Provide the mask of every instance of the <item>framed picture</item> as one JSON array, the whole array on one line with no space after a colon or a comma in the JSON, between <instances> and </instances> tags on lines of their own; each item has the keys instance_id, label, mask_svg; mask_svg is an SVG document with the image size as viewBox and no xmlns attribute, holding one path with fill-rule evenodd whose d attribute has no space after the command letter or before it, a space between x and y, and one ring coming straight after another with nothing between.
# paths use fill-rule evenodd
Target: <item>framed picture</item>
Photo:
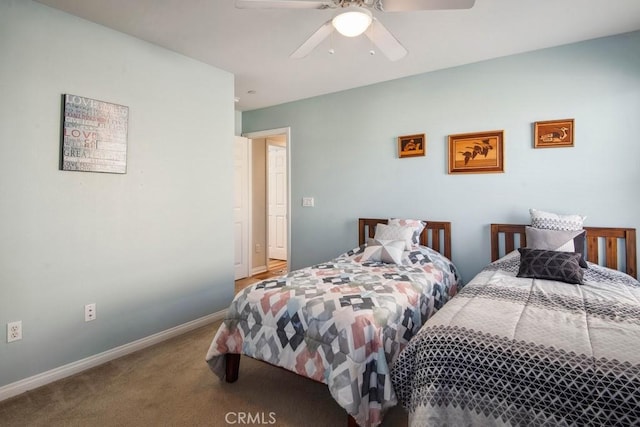
<instances>
[{"instance_id":1,"label":"framed picture","mask_svg":"<svg viewBox=\"0 0 640 427\"><path fill-rule=\"evenodd\" d=\"M66 171L74 171L116 173L122 174L126 173L127 159L127 149L128 107L71 94L64 94L62 98L62 119L60 169Z\"/></svg>"},{"instance_id":2,"label":"framed picture","mask_svg":"<svg viewBox=\"0 0 640 427\"><path fill-rule=\"evenodd\" d=\"M425 156L426 150L426 139L425 134L417 134L413 135L401 136L397 138L398 142L398 148L399 158L421 156Z\"/></svg>"},{"instance_id":3,"label":"framed picture","mask_svg":"<svg viewBox=\"0 0 640 427\"><path fill-rule=\"evenodd\" d=\"M449 157L449 174L488 173L500 173L504 172L504 130L496 130L483 132L449 135L448 141Z\"/></svg>"},{"instance_id":4,"label":"framed picture","mask_svg":"<svg viewBox=\"0 0 640 427\"><path fill-rule=\"evenodd\" d=\"M545 148L572 147L574 144L574 119L565 119L561 120L557 120L534 122L534 148Z\"/></svg>"}]
</instances>

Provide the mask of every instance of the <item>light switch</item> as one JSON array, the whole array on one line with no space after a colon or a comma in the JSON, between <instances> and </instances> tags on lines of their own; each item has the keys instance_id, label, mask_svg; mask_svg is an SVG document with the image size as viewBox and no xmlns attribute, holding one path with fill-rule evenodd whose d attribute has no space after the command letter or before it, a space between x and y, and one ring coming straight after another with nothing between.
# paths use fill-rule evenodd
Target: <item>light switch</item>
<instances>
[{"instance_id":1,"label":"light switch","mask_svg":"<svg viewBox=\"0 0 640 427\"><path fill-rule=\"evenodd\" d=\"M314 198L312 197L303 197L302 202L302 206L305 207L314 207Z\"/></svg>"}]
</instances>

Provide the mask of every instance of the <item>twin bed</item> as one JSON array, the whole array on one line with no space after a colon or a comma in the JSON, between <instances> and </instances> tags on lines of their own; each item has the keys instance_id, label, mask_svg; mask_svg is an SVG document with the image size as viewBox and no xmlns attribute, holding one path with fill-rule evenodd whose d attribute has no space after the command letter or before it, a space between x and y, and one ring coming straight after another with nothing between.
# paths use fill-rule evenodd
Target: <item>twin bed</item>
<instances>
[{"instance_id":1,"label":"twin bed","mask_svg":"<svg viewBox=\"0 0 640 427\"><path fill-rule=\"evenodd\" d=\"M585 228L588 268L583 270L582 284L572 284L562 281L519 276L528 251L513 250L526 245L525 225L493 224L492 229L492 262L478 274L440 311L433 316L400 355L393 368L392 381L400 402L409 413L409 425L414 426L576 425L581 426L630 426L640 424L640 284L630 276L636 276L635 229ZM499 255L500 247L505 248L505 256ZM596 265L600 258L607 267ZM621 269L631 275L621 273L614 269ZM503 244L500 234L507 236Z\"/></svg>"},{"instance_id":2,"label":"twin bed","mask_svg":"<svg viewBox=\"0 0 640 427\"><path fill-rule=\"evenodd\" d=\"M525 226L492 224L492 262L463 288L451 256L451 225L447 222L429 222L399 256L393 257L393 248L384 246L371 257L377 224L388 224L385 219L359 219L359 247L329 261L257 284L237 294L207 353L207 363L216 374L232 383L238 376L240 353L326 384L337 403L349 413L349 425L372 426L380 424L386 410L399 403L408 409L410 425L632 425L640 420L640 284L631 277L614 270L620 268L636 276L635 229L586 228L587 267L581 285L542 279L517 277L521 254L515 249L526 246ZM624 244L619 255L618 244L622 240ZM596 265L601 258L606 267Z\"/></svg>"},{"instance_id":3,"label":"twin bed","mask_svg":"<svg viewBox=\"0 0 640 427\"><path fill-rule=\"evenodd\" d=\"M282 277L261 282L240 292L229 307L226 318L214 338L206 358L211 369L220 377L232 382L237 379L240 354L270 363L327 385L333 398L349 415L349 423L363 426L380 424L385 411L398 403L390 379L390 368L400 352L430 316L445 304L457 291L461 284L457 270L450 260L450 223L418 220L413 232L397 237L411 241L401 241L400 248L377 246L377 252L370 239L379 236L378 224L385 224L390 231L405 229L401 226L387 226L388 220L363 218L358 221L360 246L327 262L291 272ZM401 257L394 263L385 258L395 254Z\"/></svg>"}]
</instances>

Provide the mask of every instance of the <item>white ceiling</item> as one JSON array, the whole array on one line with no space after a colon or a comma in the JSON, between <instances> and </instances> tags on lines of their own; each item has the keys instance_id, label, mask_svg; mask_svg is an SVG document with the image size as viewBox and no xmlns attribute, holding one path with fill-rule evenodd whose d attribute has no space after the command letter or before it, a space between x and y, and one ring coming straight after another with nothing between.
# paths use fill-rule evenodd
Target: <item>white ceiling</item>
<instances>
[{"instance_id":1,"label":"white ceiling","mask_svg":"<svg viewBox=\"0 0 640 427\"><path fill-rule=\"evenodd\" d=\"M311 34L334 14L331 10L236 9L233 0L38 0L39 2L183 54L232 73L235 77L236 110L245 111L450 67L518 53L631 31L640 30L640 0L478 0L472 9L467 10L373 13L410 52L406 57L396 62L390 62L380 53L370 56L371 44L365 36L350 39L335 34L331 44L328 38L307 58L294 60L287 57ZM332 45L336 53L330 56L327 51Z\"/></svg>"}]
</instances>

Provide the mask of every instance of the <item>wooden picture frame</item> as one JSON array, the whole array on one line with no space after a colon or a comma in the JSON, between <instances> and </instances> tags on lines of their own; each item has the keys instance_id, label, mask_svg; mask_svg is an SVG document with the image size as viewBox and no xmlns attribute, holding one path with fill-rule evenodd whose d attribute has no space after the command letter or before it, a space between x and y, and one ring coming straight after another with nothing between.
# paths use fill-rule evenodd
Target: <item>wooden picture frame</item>
<instances>
[{"instance_id":1,"label":"wooden picture frame","mask_svg":"<svg viewBox=\"0 0 640 427\"><path fill-rule=\"evenodd\" d=\"M448 149L449 155L448 170L449 174L490 173L504 173L504 130L494 130L492 131L449 135L448 140Z\"/></svg>"},{"instance_id":2,"label":"wooden picture frame","mask_svg":"<svg viewBox=\"0 0 640 427\"><path fill-rule=\"evenodd\" d=\"M574 119L564 119L560 120L540 121L534 123L534 148L547 148L570 147L574 146Z\"/></svg>"},{"instance_id":3,"label":"wooden picture frame","mask_svg":"<svg viewBox=\"0 0 640 427\"><path fill-rule=\"evenodd\" d=\"M425 156L426 152L426 138L425 134L413 134L415 135L400 136L397 138L398 148L398 152L399 158L422 156Z\"/></svg>"}]
</instances>

